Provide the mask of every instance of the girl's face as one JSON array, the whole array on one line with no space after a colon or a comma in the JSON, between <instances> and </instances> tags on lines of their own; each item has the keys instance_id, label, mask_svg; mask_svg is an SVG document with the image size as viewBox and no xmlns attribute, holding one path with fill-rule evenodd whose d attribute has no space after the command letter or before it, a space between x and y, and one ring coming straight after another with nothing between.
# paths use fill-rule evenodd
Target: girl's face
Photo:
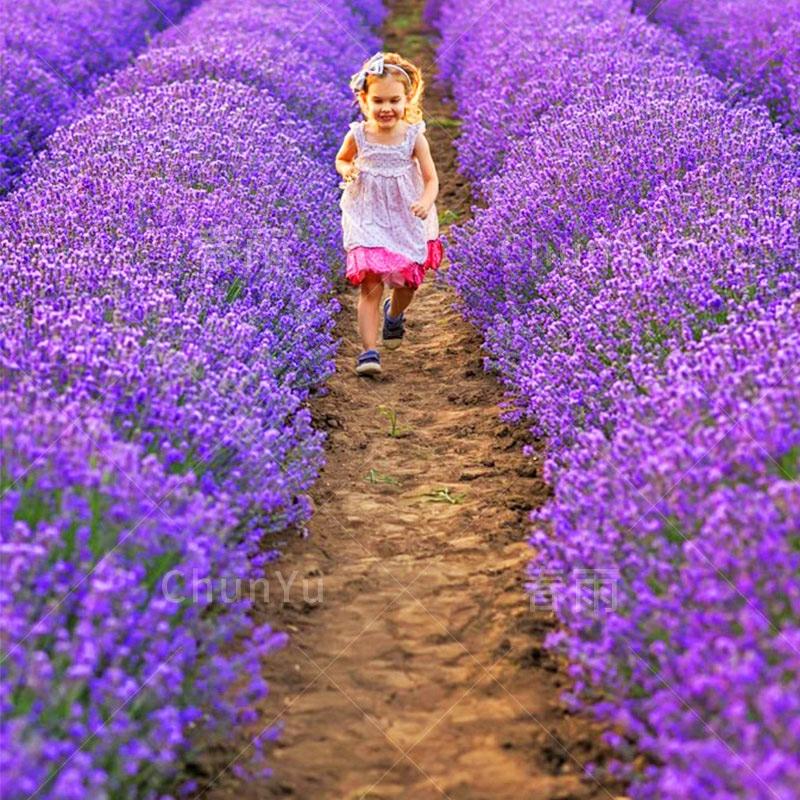
<instances>
[{"instance_id":1,"label":"girl's face","mask_svg":"<svg viewBox=\"0 0 800 800\"><path fill-rule=\"evenodd\" d=\"M403 83L394 77L387 75L377 78L372 78L363 101L363 105L367 118L374 121L380 129L388 131L392 129L399 119L403 119L408 101Z\"/></svg>"}]
</instances>

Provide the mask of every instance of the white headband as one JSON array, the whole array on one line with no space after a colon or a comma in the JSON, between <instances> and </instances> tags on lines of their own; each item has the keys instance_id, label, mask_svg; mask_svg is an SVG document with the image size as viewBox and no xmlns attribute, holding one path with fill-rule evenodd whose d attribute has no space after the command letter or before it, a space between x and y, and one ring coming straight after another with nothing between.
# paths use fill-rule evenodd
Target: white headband
<instances>
[{"instance_id":1,"label":"white headband","mask_svg":"<svg viewBox=\"0 0 800 800\"><path fill-rule=\"evenodd\" d=\"M364 87L367 74L383 75L386 68L398 70L404 74L411 84L412 82L410 76L403 68L398 65L385 63L383 52L378 52L371 57L364 68L351 76L350 85L351 89L355 92L361 91Z\"/></svg>"}]
</instances>

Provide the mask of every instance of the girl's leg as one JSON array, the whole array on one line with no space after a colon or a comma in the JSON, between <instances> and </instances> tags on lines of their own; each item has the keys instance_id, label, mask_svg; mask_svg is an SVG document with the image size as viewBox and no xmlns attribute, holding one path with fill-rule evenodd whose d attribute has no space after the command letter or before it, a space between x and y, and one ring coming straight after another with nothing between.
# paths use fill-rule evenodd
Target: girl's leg
<instances>
[{"instance_id":1,"label":"girl's leg","mask_svg":"<svg viewBox=\"0 0 800 800\"><path fill-rule=\"evenodd\" d=\"M395 287L392 292L392 301L389 310L389 315L393 318L397 318L408 307L412 300L416 289L405 287Z\"/></svg>"},{"instance_id":2,"label":"girl's leg","mask_svg":"<svg viewBox=\"0 0 800 800\"><path fill-rule=\"evenodd\" d=\"M364 350L377 349L377 339L379 315L379 307L383 292L383 283L381 277L373 274L366 274L360 286L360 294L358 304L358 326Z\"/></svg>"}]
</instances>

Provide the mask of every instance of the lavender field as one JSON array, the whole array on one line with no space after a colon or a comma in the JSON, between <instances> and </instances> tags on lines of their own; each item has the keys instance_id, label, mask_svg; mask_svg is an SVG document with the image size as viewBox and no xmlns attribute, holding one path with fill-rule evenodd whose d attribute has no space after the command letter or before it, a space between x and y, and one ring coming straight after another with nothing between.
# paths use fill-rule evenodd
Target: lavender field
<instances>
[{"instance_id":1,"label":"lavender field","mask_svg":"<svg viewBox=\"0 0 800 800\"><path fill-rule=\"evenodd\" d=\"M102 76L126 64L158 31L175 24L196 0L126 0L122 2L74 0L43 2L39 0L4 0L0 5L0 18L3 24L0 48L0 198L18 181L32 155L43 147L46 139L62 121L66 121L80 101L92 91Z\"/></svg>"},{"instance_id":2,"label":"lavender field","mask_svg":"<svg viewBox=\"0 0 800 800\"><path fill-rule=\"evenodd\" d=\"M0 1L0 559L0 798L331 798L800 799L800 429L800 3L540 0L161 0ZM409 336L387 379L367 389L352 375L356 298L344 288L335 150L357 112L347 80L378 49L401 51L423 65L429 87L424 109L441 186L438 202L446 263L411 306ZM265 599L225 595L231 577L246 584L269 580L283 591Z\"/></svg>"},{"instance_id":3,"label":"lavender field","mask_svg":"<svg viewBox=\"0 0 800 800\"><path fill-rule=\"evenodd\" d=\"M329 297L337 242L336 189L327 172L332 131L347 123L341 80L362 47L374 46L363 8L337 7L362 33L362 42L320 50L324 21L294 4L208 1L156 40L135 63L101 88L82 117L51 135L45 156L30 166L24 184L0 206L2 282L2 519L4 563L2 699L3 779L9 797L154 797L195 743L191 732L202 722L222 736L230 725L251 719L253 702L266 691L258 661L286 638L265 626L252 628L246 603L169 602L157 589L167 571L183 582L254 575L276 552L263 542L307 519L311 509L305 494L322 462L321 435L313 429L305 400L331 372L333 299ZM320 79L328 116L317 117L304 99L300 61ZM232 655L225 644L244 636L247 644Z\"/></svg>"},{"instance_id":4,"label":"lavender field","mask_svg":"<svg viewBox=\"0 0 800 800\"><path fill-rule=\"evenodd\" d=\"M674 30L686 43L695 48L697 59L705 68L728 84L730 98L738 100L750 97L767 106L772 118L793 133L800 131L800 2L761 3L748 0L737 2L722 0L691 3L684 0L642 1L635 4L647 17Z\"/></svg>"},{"instance_id":5,"label":"lavender field","mask_svg":"<svg viewBox=\"0 0 800 800\"><path fill-rule=\"evenodd\" d=\"M546 470L556 497L534 516L530 589L536 592L550 575L563 587L555 593L562 627L549 641L570 660L574 702L617 724L608 737L619 753L618 770L629 775L641 750L651 758L645 769L634 769L633 797L796 798L800 784L800 572L798 483L800 387L796 378L800 300L800 160L795 137L797 41L759 41L780 21L782 34L800 22L796 3L777 3L761 15L731 3L652 3L657 26L621 4L505 1L464 16L463 3L442 2L438 11L444 46L441 68L451 77L465 130L458 145L460 166L480 187L485 207L455 232L449 278L487 347L486 365L508 386L508 418L529 425L548 441ZM582 570L606 570L619 594L606 614L581 602L582 587L568 577ZM746 103L715 76L739 78L752 96ZM768 76L757 76L753 65L776 51ZM667 28L673 27L700 50L690 49Z\"/></svg>"}]
</instances>

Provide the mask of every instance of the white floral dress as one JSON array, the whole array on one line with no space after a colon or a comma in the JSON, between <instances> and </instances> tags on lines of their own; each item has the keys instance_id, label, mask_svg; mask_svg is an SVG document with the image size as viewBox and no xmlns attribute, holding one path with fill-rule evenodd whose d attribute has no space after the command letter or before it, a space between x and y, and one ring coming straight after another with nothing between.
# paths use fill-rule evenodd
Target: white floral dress
<instances>
[{"instance_id":1,"label":"white floral dress","mask_svg":"<svg viewBox=\"0 0 800 800\"><path fill-rule=\"evenodd\" d=\"M360 284L368 272L379 274L385 285L419 287L427 269L437 269L442 260L443 249L439 234L438 213L434 202L424 220L413 214L409 206L421 197L425 185L418 160L412 155L417 136L425 130L425 121L409 125L403 141L397 144L383 144L366 141L363 120L350 123L358 149L355 163L359 170L359 176L344 189L340 202L344 248L347 252L346 278L354 285Z\"/></svg>"}]
</instances>

